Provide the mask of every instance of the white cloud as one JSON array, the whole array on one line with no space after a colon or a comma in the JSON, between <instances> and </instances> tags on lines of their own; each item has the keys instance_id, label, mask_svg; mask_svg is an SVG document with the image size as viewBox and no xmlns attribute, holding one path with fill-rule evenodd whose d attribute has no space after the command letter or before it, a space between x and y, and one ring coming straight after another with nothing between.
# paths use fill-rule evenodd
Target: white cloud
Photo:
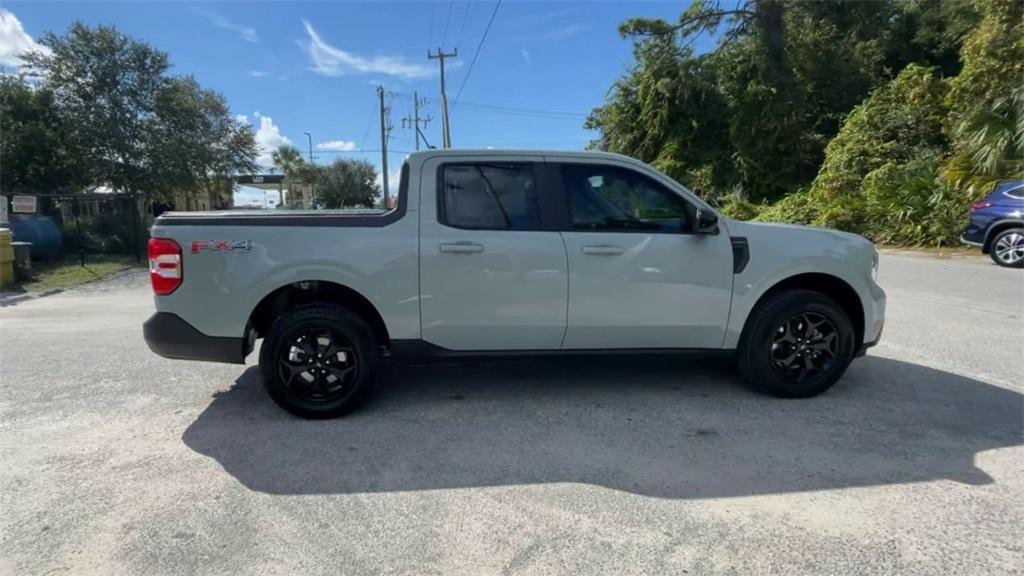
<instances>
[{"instance_id":1,"label":"white cloud","mask_svg":"<svg viewBox=\"0 0 1024 576\"><path fill-rule=\"evenodd\" d=\"M241 114L239 114L235 116L235 120L239 122L240 123L247 124L249 123L249 119L247 115Z\"/></svg>"},{"instance_id":2,"label":"white cloud","mask_svg":"<svg viewBox=\"0 0 1024 576\"><path fill-rule=\"evenodd\" d=\"M409 62L400 57L382 56L366 57L339 49L324 42L310 23L302 20L308 37L308 45L305 46L312 61L312 71L327 76L339 76L350 73L374 73L409 79L425 78L433 74L435 68L429 65Z\"/></svg>"},{"instance_id":3,"label":"white cloud","mask_svg":"<svg viewBox=\"0 0 1024 576\"><path fill-rule=\"evenodd\" d=\"M222 16L213 12L202 10L195 10L195 12L204 16L214 25L218 27L235 33L241 38L251 43L257 43L260 41L259 36L255 29L229 20Z\"/></svg>"},{"instance_id":4,"label":"white cloud","mask_svg":"<svg viewBox=\"0 0 1024 576\"><path fill-rule=\"evenodd\" d=\"M269 167L273 165L271 154L282 145L291 144L290 139L280 133L279 127L274 123L271 117L257 113L255 114L259 121L259 127L256 132L256 141L259 151L259 155L256 162L262 166Z\"/></svg>"},{"instance_id":5,"label":"white cloud","mask_svg":"<svg viewBox=\"0 0 1024 576\"><path fill-rule=\"evenodd\" d=\"M528 67L532 64L532 59L530 54L526 49L522 49L521 52L522 57L525 65Z\"/></svg>"},{"instance_id":6,"label":"white cloud","mask_svg":"<svg viewBox=\"0 0 1024 576\"><path fill-rule=\"evenodd\" d=\"M27 52L38 51L46 54L50 54L50 49L35 42L25 31L22 24L12 12L0 8L0 65L18 68L23 64L21 56Z\"/></svg>"},{"instance_id":7,"label":"white cloud","mask_svg":"<svg viewBox=\"0 0 1024 576\"><path fill-rule=\"evenodd\" d=\"M268 77L271 73L267 71L263 70L252 70L248 72L248 75L254 77L259 78Z\"/></svg>"},{"instance_id":8,"label":"white cloud","mask_svg":"<svg viewBox=\"0 0 1024 576\"><path fill-rule=\"evenodd\" d=\"M318 150L341 151L351 151L356 149L356 145L354 141L334 140L323 142L317 144L316 147Z\"/></svg>"}]
</instances>

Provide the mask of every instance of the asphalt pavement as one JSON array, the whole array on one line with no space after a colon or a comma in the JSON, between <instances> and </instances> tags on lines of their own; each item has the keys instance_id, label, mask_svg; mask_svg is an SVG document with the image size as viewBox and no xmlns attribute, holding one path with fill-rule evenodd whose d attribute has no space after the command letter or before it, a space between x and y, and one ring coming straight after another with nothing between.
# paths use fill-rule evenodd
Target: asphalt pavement
<instances>
[{"instance_id":1,"label":"asphalt pavement","mask_svg":"<svg viewBox=\"0 0 1024 576\"><path fill-rule=\"evenodd\" d=\"M981 257L952 258L883 254L880 282L890 296L884 338L827 394L808 400L776 400L746 390L725 362L704 358L596 358L535 362L450 364L393 368L372 403L344 420L300 421L277 408L262 391L252 355L248 367L169 361L151 354L142 340L141 323L153 311L146 275L139 273L0 308L0 574L144 574L149 575L268 574L1022 574L1024 567L1024 271L1000 269Z\"/></svg>"}]
</instances>

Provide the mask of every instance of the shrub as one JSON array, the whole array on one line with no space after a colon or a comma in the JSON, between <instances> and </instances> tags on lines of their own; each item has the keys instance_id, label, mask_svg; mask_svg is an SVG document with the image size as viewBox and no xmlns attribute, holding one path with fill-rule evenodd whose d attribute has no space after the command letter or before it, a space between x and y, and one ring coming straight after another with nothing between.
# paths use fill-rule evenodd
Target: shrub
<instances>
[{"instance_id":1,"label":"shrub","mask_svg":"<svg viewBox=\"0 0 1024 576\"><path fill-rule=\"evenodd\" d=\"M920 246L938 246L953 245L957 243L960 230L966 220L970 198L969 190L950 183L938 176L938 158L930 158L899 165L889 163L870 173L864 180L865 214L867 222L865 233L878 243Z\"/></svg>"},{"instance_id":2,"label":"shrub","mask_svg":"<svg viewBox=\"0 0 1024 576\"><path fill-rule=\"evenodd\" d=\"M923 156L931 156L947 147L944 129L948 110L943 102L947 87L932 69L911 64L891 81L878 88L862 103L854 108L836 137L827 146L825 159L811 189L832 194L856 194L860 192L863 180L870 172L888 163L904 163Z\"/></svg>"},{"instance_id":3,"label":"shrub","mask_svg":"<svg viewBox=\"0 0 1024 576\"><path fill-rule=\"evenodd\" d=\"M63 240L66 251L73 253L82 252L112 254L132 254L136 239L132 220L130 215L114 213L82 216L65 224L63 232Z\"/></svg>"},{"instance_id":4,"label":"shrub","mask_svg":"<svg viewBox=\"0 0 1024 576\"><path fill-rule=\"evenodd\" d=\"M803 188L762 209L755 220L760 221L811 225L817 217L820 211L820 204L812 197L809 190Z\"/></svg>"},{"instance_id":5,"label":"shrub","mask_svg":"<svg viewBox=\"0 0 1024 576\"><path fill-rule=\"evenodd\" d=\"M718 206L719 210L728 217L739 220L752 220L757 217L764 206L752 203L741 198L736 194L729 194L719 199Z\"/></svg>"}]
</instances>

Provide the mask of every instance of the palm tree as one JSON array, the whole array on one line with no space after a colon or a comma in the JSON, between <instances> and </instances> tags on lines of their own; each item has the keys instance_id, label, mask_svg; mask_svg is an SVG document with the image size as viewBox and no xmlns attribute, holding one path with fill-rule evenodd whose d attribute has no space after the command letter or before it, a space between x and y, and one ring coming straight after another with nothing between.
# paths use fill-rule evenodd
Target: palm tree
<instances>
[{"instance_id":1,"label":"palm tree","mask_svg":"<svg viewBox=\"0 0 1024 576\"><path fill-rule=\"evenodd\" d=\"M292 201L292 189L291 185L293 177L299 173L305 164L300 151L296 147L286 144L281 146L271 154L272 163L281 170L284 177L284 187L289 188L289 200ZM283 191L279 187L279 205L284 205Z\"/></svg>"}]
</instances>

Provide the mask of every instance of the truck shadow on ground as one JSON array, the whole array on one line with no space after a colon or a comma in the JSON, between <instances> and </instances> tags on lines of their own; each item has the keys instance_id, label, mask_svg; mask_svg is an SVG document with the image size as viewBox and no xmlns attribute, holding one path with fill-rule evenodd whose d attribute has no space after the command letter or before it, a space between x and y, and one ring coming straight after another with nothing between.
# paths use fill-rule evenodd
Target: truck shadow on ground
<instances>
[{"instance_id":1,"label":"truck shadow on ground","mask_svg":"<svg viewBox=\"0 0 1024 576\"><path fill-rule=\"evenodd\" d=\"M1022 444L1022 394L961 376L890 359L869 357L855 362L843 380L824 396L806 400L777 400L744 389L726 365L708 360L656 358L550 360L531 362L393 367L372 402L346 418L330 421L303 421L276 407L263 391L257 369L249 368L229 390L217 394L210 405L185 432L182 439L192 450L212 458L249 489L275 494L362 493L564 482L585 483L656 497L675 498L727 497L918 482L945 479L977 485L993 481L972 462L981 451Z\"/></svg>"}]
</instances>

